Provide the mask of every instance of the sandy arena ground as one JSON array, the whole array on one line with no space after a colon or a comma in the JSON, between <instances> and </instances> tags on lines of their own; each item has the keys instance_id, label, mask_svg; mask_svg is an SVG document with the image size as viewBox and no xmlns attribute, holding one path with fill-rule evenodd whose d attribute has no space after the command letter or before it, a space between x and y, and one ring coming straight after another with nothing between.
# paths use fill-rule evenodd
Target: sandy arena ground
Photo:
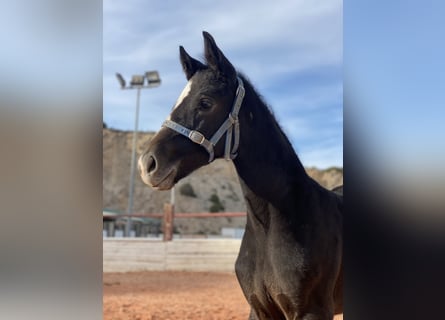
<instances>
[{"instance_id":1,"label":"sandy arena ground","mask_svg":"<svg viewBox=\"0 0 445 320\"><path fill-rule=\"evenodd\" d=\"M177 319L192 320L246 320L249 313L249 308L234 274L227 273L189 272L136 272L132 273L103 273L103 320L172 320ZM343 316L338 316L334 320L342 320Z\"/></svg>"}]
</instances>

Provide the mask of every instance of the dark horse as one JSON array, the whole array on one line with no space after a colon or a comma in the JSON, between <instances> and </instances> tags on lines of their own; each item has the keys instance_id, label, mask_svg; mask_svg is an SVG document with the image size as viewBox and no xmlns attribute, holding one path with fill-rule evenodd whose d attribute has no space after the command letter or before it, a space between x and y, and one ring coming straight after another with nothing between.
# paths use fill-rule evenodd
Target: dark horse
<instances>
[{"instance_id":1,"label":"dark horse","mask_svg":"<svg viewBox=\"0 0 445 320\"><path fill-rule=\"evenodd\" d=\"M217 46L211 35L203 32L206 65L191 57L180 46L180 60L188 82L172 111L160 130L151 140L147 149L140 157L138 165L143 181L157 190L170 189L182 178L216 158L232 159L237 171L247 206L247 223L235 269L242 290L251 307L250 319L332 319L334 314L342 312L342 218L343 196L322 187L307 175L290 143L268 108L245 77L239 74Z\"/></svg>"}]
</instances>

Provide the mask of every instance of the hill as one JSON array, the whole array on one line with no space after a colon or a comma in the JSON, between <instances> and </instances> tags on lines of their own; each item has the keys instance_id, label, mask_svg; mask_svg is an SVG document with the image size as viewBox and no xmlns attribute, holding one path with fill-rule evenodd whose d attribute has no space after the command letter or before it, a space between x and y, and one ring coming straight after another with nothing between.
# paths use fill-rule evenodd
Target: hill
<instances>
[{"instance_id":1,"label":"hill","mask_svg":"<svg viewBox=\"0 0 445 320\"><path fill-rule=\"evenodd\" d=\"M179 182L174 188L175 196L175 212L207 212L218 211L237 212L246 210L243 197L234 166L230 161L222 160L217 160L212 163L199 169ZM128 197L131 154L133 132L129 132L103 128L103 207L117 211L126 212ZM244 227L246 218L221 218L197 219L175 219L175 225L176 231L185 234L200 233L215 234L219 233L221 227ZM157 213L163 211L163 204L170 201L170 191L155 191L144 184L137 173L135 181L134 202L134 212L141 213ZM307 168L307 173L324 186L330 189L343 183L343 168L332 168L325 170L319 170L315 168ZM141 131L138 135L137 154L141 154L154 133Z\"/></svg>"}]
</instances>

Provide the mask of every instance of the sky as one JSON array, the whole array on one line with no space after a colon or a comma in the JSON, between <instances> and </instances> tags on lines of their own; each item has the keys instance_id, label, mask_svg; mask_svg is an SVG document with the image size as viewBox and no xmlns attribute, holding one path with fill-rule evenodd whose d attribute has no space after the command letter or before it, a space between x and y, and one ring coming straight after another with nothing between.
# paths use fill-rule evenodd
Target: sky
<instances>
[{"instance_id":1,"label":"sky","mask_svg":"<svg viewBox=\"0 0 445 320\"><path fill-rule=\"evenodd\" d=\"M161 87L141 90L139 129L143 131L157 131L175 103L186 82L179 60L179 45L184 46L188 53L199 60L203 59L203 45L202 30L212 34L221 50L237 69L247 76L270 107L293 145L303 164L307 167L327 168L333 166L343 167L343 50L342 1L306 1L284 0L278 5L273 1L229 1L214 2L201 0L181 1L128 1L104 0L103 5L103 119L109 128L124 130L133 130L134 126L136 98L136 90L121 90L114 74L120 72L128 82L133 74L141 74L150 70L158 70L162 81Z\"/></svg>"}]
</instances>

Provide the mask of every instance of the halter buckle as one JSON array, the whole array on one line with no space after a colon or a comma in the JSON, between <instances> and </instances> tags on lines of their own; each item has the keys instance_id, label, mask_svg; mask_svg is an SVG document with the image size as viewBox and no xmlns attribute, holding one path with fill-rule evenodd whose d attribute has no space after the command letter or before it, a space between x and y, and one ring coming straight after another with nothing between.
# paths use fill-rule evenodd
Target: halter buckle
<instances>
[{"instance_id":1,"label":"halter buckle","mask_svg":"<svg viewBox=\"0 0 445 320\"><path fill-rule=\"evenodd\" d=\"M197 131L193 130L191 130L189 134L189 138L195 143L201 145L207 139L205 139L204 135Z\"/></svg>"},{"instance_id":2,"label":"halter buckle","mask_svg":"<svg viewBox=\"0 0 445 320\"><path fill-rule=\"evenodd\" d=\"M230 121L232 124L236 124L238 122L238 118L236 115L236 117L231 114L233 113L229 113L228 117Z\"/></svg>"}]
</instances>

